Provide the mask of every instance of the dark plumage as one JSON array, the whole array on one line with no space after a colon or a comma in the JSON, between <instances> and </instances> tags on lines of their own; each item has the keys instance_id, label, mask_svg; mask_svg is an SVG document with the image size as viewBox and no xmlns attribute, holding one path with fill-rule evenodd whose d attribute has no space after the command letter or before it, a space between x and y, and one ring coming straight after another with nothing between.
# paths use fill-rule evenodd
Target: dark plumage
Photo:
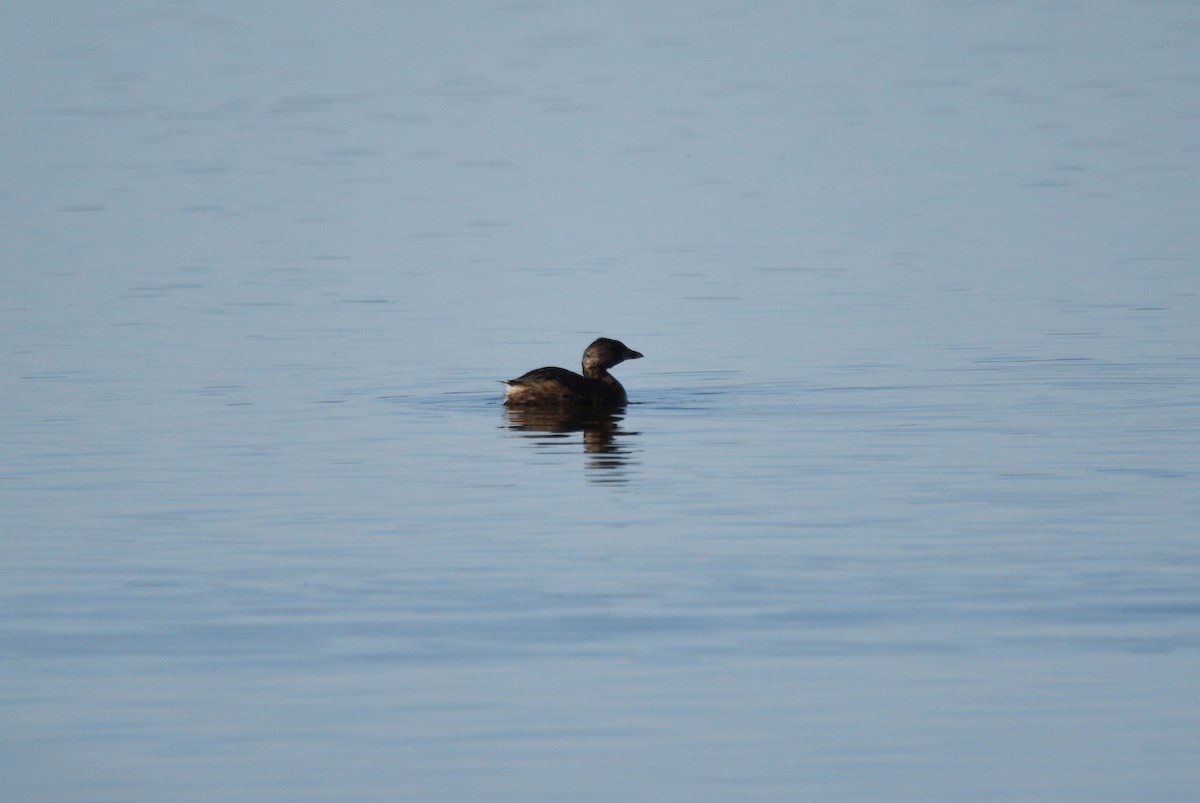
<instances>
[{"instance_id":1,"label":"dark plumage","mask_svg":"<svg viewBox=\"0 0 1200 803\"><path fill-rule=\"evenodd\" d=\"M625 360L643 358L642 354L630 349L620 342L609 338L599 338L589 345L583 354L581 375L563 368L547 367L536 369L506 383L504 404L511 406L584 407L614 408L624 405L627 400L624 388L607 370Z\"/></svg>"}]
</instances>

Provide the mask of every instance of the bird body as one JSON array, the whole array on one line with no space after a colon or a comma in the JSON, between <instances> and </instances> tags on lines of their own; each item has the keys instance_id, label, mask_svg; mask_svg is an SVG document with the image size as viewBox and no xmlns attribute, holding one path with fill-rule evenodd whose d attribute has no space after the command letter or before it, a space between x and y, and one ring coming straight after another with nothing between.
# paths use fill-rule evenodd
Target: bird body
<instances>
[{"instance_id":1,"label":"bird body","mask_svg":"<svg viewBox=\"0 0 1200 803\"><path fill-rule=\"evenodd\" d=\"M628 398L623 387L607 370L625 360L643 358L642 354L613 339L599 338L585 349L582 361L582 375L562 368L546 367L533 370L515 379L506 381L504 405L512 406L585 407L600 407L613 408L625 405Z\"/></svg>"}]
</instances>

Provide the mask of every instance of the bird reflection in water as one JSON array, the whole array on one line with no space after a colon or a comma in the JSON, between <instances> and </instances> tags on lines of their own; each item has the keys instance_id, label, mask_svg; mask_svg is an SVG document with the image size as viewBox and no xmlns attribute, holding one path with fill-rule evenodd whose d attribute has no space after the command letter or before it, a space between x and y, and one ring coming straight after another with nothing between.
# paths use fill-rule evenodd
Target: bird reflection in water
<instances>
[{"instance_id":1,"label":"bird reflection in water","mask_svg":"<svg viewBox=\"0 0 1200 803\"><path fill-rule=\"evenodd\" d=\"M619 411L554 409L540 408L504 407L508 428L544 446L561 444L571 433L582 432L583 451L588 455L587 468L601 473L591 476L594 482L627 482L630 456L629 439L638 433L622 429L620 423L625 416Z\"/></svg>"}]
</instances>

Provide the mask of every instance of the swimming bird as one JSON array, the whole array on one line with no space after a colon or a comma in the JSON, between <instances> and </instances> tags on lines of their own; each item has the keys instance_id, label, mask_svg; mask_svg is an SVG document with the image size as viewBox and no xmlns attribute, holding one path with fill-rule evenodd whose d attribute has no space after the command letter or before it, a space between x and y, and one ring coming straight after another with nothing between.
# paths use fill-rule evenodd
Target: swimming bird
<instances>
[{"instance_id":1,"label":"swimming bird","mask_svg":"<svg viewBox=\"0 0 1200 803\"><path fill-rule=\"evenodd\" d=\"M629 348L617 340L601 337L591 343L582 355L582 375L557 367L545 367L533 370L515 379L506 381L504 405L519 406L615 408L625 405L628 398L623 387L607 370L626 360L643 358L642 354Z\"/></svg>"}]
</instances>

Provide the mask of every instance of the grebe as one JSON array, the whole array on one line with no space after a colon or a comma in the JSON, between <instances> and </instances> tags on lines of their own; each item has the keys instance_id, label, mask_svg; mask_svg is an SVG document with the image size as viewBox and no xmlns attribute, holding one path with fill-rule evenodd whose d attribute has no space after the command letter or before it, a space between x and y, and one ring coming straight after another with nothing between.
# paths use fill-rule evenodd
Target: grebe
<instances>
[{"instance_id":1,"label":"grebe","mask_svg":"<svg viewBox=\"0 0 1200 803\"><path fill-rule=\"evenodd\" d=\"M602 337L591 343L584 352L582 360L582 375L557 367L544 367L529 372L515 379L506 381L504 405L512 406L581 407L615 408L626 404L627 398L624 388L607 370L626 360L643 358L642 354L632 350L619 341Z\"/></svg>"}]
</instances>

